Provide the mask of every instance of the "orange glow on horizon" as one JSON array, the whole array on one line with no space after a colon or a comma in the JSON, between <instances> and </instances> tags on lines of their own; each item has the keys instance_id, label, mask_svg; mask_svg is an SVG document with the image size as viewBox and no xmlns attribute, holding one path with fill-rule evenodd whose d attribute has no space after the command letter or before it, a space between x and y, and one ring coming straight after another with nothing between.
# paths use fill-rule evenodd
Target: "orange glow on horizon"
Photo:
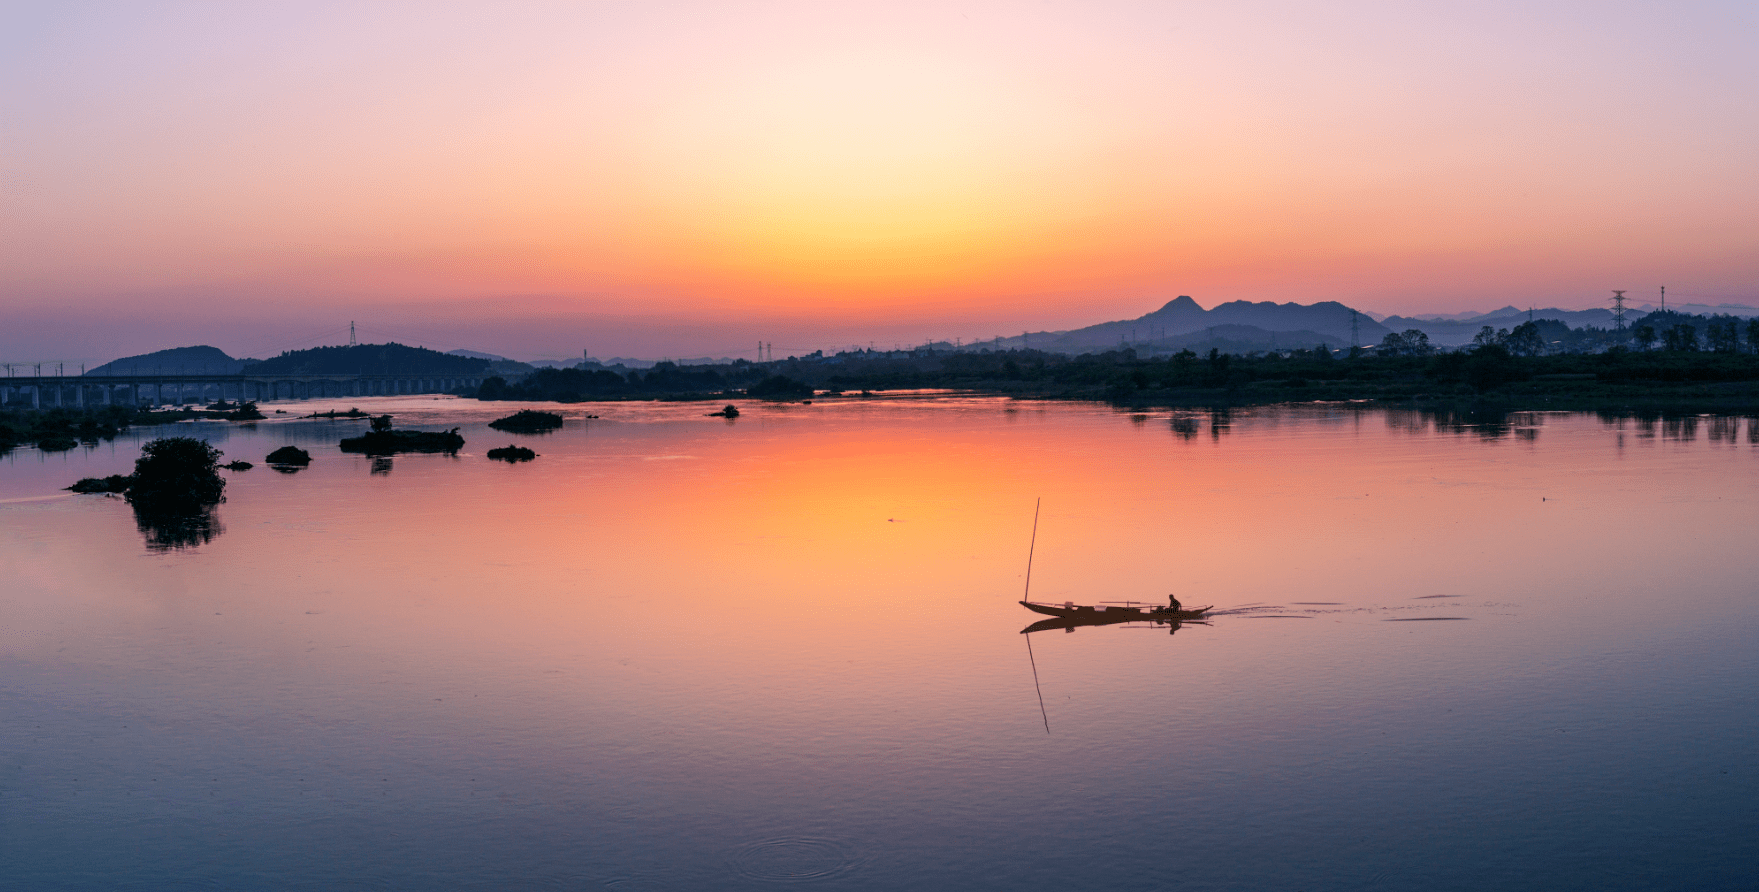
<instances>
[{"instance_id":1,"label":"orange glow on horizon","mask_svg":"<svg viewBox=\"0 0 1759 892\"><path fill-rule=\"evenodd\" d=\"M290 303L326 319L342 311L491 317L516 305L538 328L602 317L643 318L659 326L738 319L803 340L816 331L957 325L973 334L1071 327L1141 314L1182 293L1210 306L1229 300L1332 301L1388 312L1452 311L1509 304L1598 305L1608 288L1660 282L1736 300L1759 279L1756 170L1741 150L1758 136L1747 113L1759 75L1709 75L1656 62L1738 42L1742 29L1710 12L1666 32L1693 52L1610 63L1603 40L1664 31L1648 12L1560 27L1547 12L1212 10L1102 5L1093 9L784 4L754 8L595 5L502 17L483 8L371 12L344 26L322 9L270 19L260 10L56 20L41 46L0 62L0 82L32 86L9 129L6 208L0 215L0 300L13 309L78 305L113 313L145 306L276 316Z\"/></svg>"}]
</instances>

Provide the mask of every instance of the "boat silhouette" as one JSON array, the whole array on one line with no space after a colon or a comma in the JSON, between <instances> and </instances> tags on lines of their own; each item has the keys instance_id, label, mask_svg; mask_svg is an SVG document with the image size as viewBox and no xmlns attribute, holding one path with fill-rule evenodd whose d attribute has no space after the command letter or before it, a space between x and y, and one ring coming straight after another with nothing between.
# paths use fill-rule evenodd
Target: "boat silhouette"
<instances>
[{"instance_id":1,"label":"boat silhouette","mask_svg":"<svg viewBox=\"0 0 1759 892\"><path fill-rule=\"evenodd\" d=\"M1022 630L1022 634L1060 629L1071 633L1077 627L1116 625L1130 623L1147 623L1170 626L1169 632L1176 632L1182 623L1192 622L1204 625L1210 607L1179 609L1136 602L1103 603L1096 605L1079 605L1069 602L1057 604L1021 600L1021 606L1053 618L1036 622Z\"/></svg>"}]
</instances>

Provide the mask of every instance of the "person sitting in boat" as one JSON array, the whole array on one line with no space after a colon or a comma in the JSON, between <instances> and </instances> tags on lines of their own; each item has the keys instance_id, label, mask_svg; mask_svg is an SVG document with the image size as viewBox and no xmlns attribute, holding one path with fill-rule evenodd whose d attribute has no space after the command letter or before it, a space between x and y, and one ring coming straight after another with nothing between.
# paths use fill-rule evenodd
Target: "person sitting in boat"
<instances>
[{"instance_id":1,"label":"person sitting in boat","mask_svg":"<svg viewBox=\"0 0 1759 892\"><path fill-rule=\"evenodd\" d=\"M1175 595L1169 595L1169 607L1167 608L1168 612L1176 613L1181 611L1183 609L1181 603Z\"/></svg>"}]
</instances>

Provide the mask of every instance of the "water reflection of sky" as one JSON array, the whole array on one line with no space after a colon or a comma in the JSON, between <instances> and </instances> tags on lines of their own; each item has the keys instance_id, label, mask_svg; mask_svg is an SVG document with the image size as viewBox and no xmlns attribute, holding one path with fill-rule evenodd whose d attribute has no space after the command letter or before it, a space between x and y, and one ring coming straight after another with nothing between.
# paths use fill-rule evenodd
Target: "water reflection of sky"
<instances>
[{"instance_id":1,"label":"water reflection of sky","mask_svg":"<svg viewBox=\"0 0 1759 892\"><path fill-rule=\"evenodd\" d=\"M232 474L218 537L196 547L150 552L125 504L98 496L40 499L76 478L128 470L144 431L73 454L0 457L0 647L0 874L30 887L760 888L792 881L842 888L1704 887L1744 883L1754 859L1755 632L1753 521L1759 503L1749 420L1609 419L1551 413L1480 419L1341 409L1154 413L984 400L750 405L736 422L702 417L703 404L615 404L548 437L511 437L483 426L508 406L387 399L404 424L464 428L462 456L397 456L388 475L334 447L365 422L276 420L249 428L184 425L250 462L288 442L314 452L306 472ZM1223 608L1210 626L1036 633L1032 643L1052 733L1044 733L1021 629L1036 617L1018 607L1033 500L1042 495L1035 600L1181 600ZM542 454L514 467L481 456L511 441Z\"/></svg>"}]
</instances>

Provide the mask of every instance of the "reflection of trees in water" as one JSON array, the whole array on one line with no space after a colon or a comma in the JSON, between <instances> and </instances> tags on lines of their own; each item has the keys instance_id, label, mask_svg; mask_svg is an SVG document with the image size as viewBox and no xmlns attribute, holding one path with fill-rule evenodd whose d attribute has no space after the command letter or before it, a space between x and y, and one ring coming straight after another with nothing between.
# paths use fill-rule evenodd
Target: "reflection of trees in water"
<instances>
[{"instance_id":1,"label":"reflection of trees in water","mask_svg":"<svg viewBox=\"0 0 1759 892\"><path fill-rule=\"evenodd\" d=\"M1212 440L1219 440L1223 434L1227 433L1231 424L1231 409L1224 407L1215 407L1210 410L1210 425Z\"/></svg>"},{"instance_id":2,"label":"reflection of trees in water","mask_svg":"<svg viewBox=\"0 0 1759 892\"><path fill-rule=\"evenodd\" d=\"M1466 409L1448 409L1426 410L1423 414L1432 417L1437 431L1454 434L1471 434L1487 440L1500 439L1509 435L1514 428L1512 412L1493 408L1470 408Z\"/></svg>"},{"instance_id":3,"label":"reflection of trees in water","mask_svg":"<svg viewBox=\"0 0 1759 892\"><path fill-rule=\"evenodd\" d=\"M1464 406L1337 408L1335 418L1354 419L1358 426L1377 415L1389 431L1415 436L1438 434L1471 435L1487 441L1509 438L1525 442L1536 442L1544 429L1549 412L1518 410L1474 405ZM1619 433L1622 445L1624 432L1633 432L1638 439L1651 440L1660 437L1671 441L1690 442L1697 440L1701 426L1709 443L1735 444L1741 440L1744 423L1746 441L1759 447L1759 417L1634 407L1627 409L1597 409L1593 414L1603 426ZM1196 439L1207 413L1213 438L1219 439L1230 427L1231 413L1226 407L1207 410L1175 409L1168 421L1171 433L1184 440ZM1132 421L1140 423L1140 415L1132 415Z\"/></svg>"},{"instance_id":4,"label":"reflection of trees in water","mask_svg":"<svg viewBox=\"0 0 1759 892\"><path fill-rule=\"evenodd\" d=\"M1389 408L1384 412L1383 419L1388 429L1414 435L1425 434L1428 430L1431 413L1418 410Z\"/></svg>"},{"instance_id":5,"label":"reflection of trees in water","mask_svg":"<svg viewBox=\"0 0 1759 892\"><path fill-rule=\"evenodd\" d=\"M1481 407L1467 409L1439 410L1434 411L1438 431L1462 434L1470 433L1488 441L1511 436L1524 441L1536 441L1546 418L1542 413Z\"/></svg>"},{"instance_id":6,"label":"reflection of trees in water","mask_svg":"<svg viewBox=\"0 0 1759 892\"><path fill-rule=\"evenodd\" d=\"M1740 419L1733 416L1713 416L1707 420L1707 434L1710 442L1724 442L1732 444L1736 442L1738 436Z\"/></svg>"},{"instance_id":7,"label":"reflection of trees in water","mask_svg":"<svg viewBox=\"0 0 1759 892\"><path fill-rule=\"evenodd\" d=\"M381 476L387 475L392 471L393 463L391 456L376 456L371 459L370 466L370 474Z\"/></svg>"},{"instance_id":8,"label":"reflection of trees in water","mask_svg":"<svg viewBox=\"0 0 1759 892\"><path fill-rule=\"evenodd\" d=\"M1699 424L1704 424L1708 441L1734 444L1739 440L1743 417L1736 415L1703 415L1695 413L1649 409L1639 409L1631 411L1615 411L1603 410L1596 413L1603 423L1623 430L1628 422L1634 426L1638 437L1645 439L1656 438L1658 427L1664 439L1686 442L1696 441ZM1759 446L1759 417L1746 417L1747 440L1751 443Z\"/></svg>"},{"instance_id":9,"label":"reflection of trees in water","mask_svg":"<svg viewBox=\"0 0 1759 892\"><path fill-rule=\"evenodd\" d=\"M133 508L138 528L145 537L145 544L149 550L160 552L195 547L210 542L225 531L217 516L215 504L206 504L184 500L134 502Z\"/></svg>"}]
</instances>

